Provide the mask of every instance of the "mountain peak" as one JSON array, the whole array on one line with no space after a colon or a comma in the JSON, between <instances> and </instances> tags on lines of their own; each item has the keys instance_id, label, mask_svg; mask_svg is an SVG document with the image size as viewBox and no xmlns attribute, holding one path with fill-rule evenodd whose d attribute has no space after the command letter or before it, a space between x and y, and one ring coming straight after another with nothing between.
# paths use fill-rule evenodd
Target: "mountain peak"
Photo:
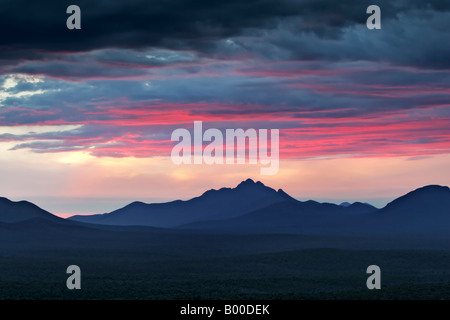
<instances>
[{"instance_id":1,"label":"mountain peak","mask_svg":"<svg viewBox=\"0 0 450 320\"><path fill-rule=\"evenodd\" d=\"M7 223L24 221L33 218L39 218L60 220L61 218L55 216L32 203L27 201L12 201L4 197L0 197L0 222L7 222Z\"/></svg>"},{"instance_id":2,"label":"mountain peak","mask_svg":"<svg viewBox=\"0 0 450 320\"><path fill-rule=\"evenodd\" d=\"M417 192L449 192L450 190L450 189L448 186L434 185L429 185L422 187L415 190L410 193Z\"/></svg>"},{"instance_id":3,"label":"mountain peak","mask_svg":"<svg viewBox=\"0 0 450 320\"><path fill-rule=\"evenodd\" d=\"M450 189L448 186L432 185L428 185L423 187L422 187L412 191L401 197L398 199L405 198L421 197L428 196L449 195L450 195Z\"/></svg>"},{"instance_id":4,"label":"mountain peak","mask_svg":"<svg viewBox=\"0 0 450 320\"><path fill-rule=\"evenodd\" d=\"M449 207L448 204L450 204L450 188L446 186L434 185L428 185L412 191L396 199L389 203L385 206L384 211L389 210L396 208L402 207L404 212L421 211L425 211L430 212L439 211L440 207Z\"/></svg>"},{"instance_id":5,"label":"mountain peak","mask_svg":"<svg viewBox=\"0 0 450 320\"><path fill-rule=\"evenodd\" d=\"M262 183L258 181L259 182L254 183L256 182L250 178L249 178L245 180L240 183L239 184L237 187L244 186L259 184L263 184Z\"/></svg>"},{"instance_id":6,"label":"mountain peak","mask_svg":"<svg viewBox=\"0 0 450 320\"><path fill-rule=\"evenodd\" d=\"M259 181L255 181L249 178L247 180L243 181L237 185L235 189L246 188L250 187L251 188L257 187L270 188L266 186L261 182Z\"/></svg>"},{"instance_id":7,"label":"mountain peak","mask_svg":"<svg viewBox=\"0 0 450 320\"><path fill-rule=\"evenodd\" d=\"M223 220L233 218L262 208L277 203L288 201L297 201L281 190L277 191L265 185L261 182L248 179L239 183L236 187L232 188L225 187L218 190L212 189L205 192L200 196L184 201L175 201L157 204L144 204L136 202L107 214L94 216L71 217L71 219L84 222L119 225L144 225L165 228L179 226L203 220Z\"/></svg>"}]
</instances>

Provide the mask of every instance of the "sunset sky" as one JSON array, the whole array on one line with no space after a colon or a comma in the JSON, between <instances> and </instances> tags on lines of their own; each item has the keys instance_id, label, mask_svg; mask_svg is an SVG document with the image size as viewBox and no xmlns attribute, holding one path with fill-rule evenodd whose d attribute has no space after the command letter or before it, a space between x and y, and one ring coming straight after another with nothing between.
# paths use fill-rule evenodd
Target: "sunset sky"
<instances>
[{"instance_id":1,"label":"sunset sky","mask_svg":"<svg viewBox=\"0 0 450 320\"><path fill-rule=\"evenodd\" d=\"M195 197L212 188L233 187L243 180L252 178L276 189L281 188L297 199L339 202L367 201L379 207L407 192L428 184L450 185L450 3L439 1L353 1L233 0L218 2L201 0L144 1L140 0L55 2L48 0L32 2L20 0L0 3L0 195L14 200L28 200L55 214L79 214L108 212L134 201L157 202ZM280 168L276 175L260 175L260 165L175 165L170 158L172 148L171 133L178 128L192 129L194 121L202 121L205 128L230 129L280 129ZM81 9L81 30L67 30L66 7L76 3ZM368 30L366 9L372 3L381 7L381 30Z\"/></svg>"}]
</instances>

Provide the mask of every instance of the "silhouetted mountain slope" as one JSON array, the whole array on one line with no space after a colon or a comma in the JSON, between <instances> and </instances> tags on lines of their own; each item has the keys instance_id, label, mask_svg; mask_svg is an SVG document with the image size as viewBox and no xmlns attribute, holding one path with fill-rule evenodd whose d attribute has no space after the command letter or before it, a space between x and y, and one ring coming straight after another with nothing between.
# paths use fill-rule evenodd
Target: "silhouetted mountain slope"
<instances>
[{"instance_id":1,"label":"silhouetted mountain slope","mask_svg":"<svg viewBox=\"0 0 450 320\"><path fill-rule=\"evenodd\" d=\"M376 217L372 217L372 224L383 230L394 232L421 232L425 233L440 232L450 232L450 188L444 186L430 185L412 191L407 194L396 199L377 212Z\"/></svg>"},{"instance_id":2,"label":"silhouetted mountain slope","mask_svg":"<svg viewBox=\"0 0 450 320\"><path fill-rule=\"evenodd\" d=\"M369 204L365 203L357 202L355 202L346 207L347 210L346 211L347 214L365 214L374 212L378 210L379 209Z\"/></svg>"},{"instance_id":3,"label":"silhouetted mountain slope","mask_svg":"<svg viewBox=\"0 0 450 320\"><path fill-rule=\"evenodd\" d=\"M9 222L7 223L23 221L30 219L39 218L53 220L65 221L63 219L55 216L32 203L25 201L14 202L6 198L0 197L0 222Z\"/></svg>"},{"instance_id":4,"label":"silhouetted mountain slope","mask_svg":"<svg viewBox=\"0 0 450 320\"><path fill-rule=\"evenodd\" d=\"M393 201L380 210L363 203L356 203L346 206L318 202L310 200L304 202L293 199L281 190L276 191L261 184L248 180L233 188L206 191L202 196L186 201L178 201L162 204L147 204L135 202L110 214L93 216L97 225L71 220L61 219L27 201L15 202L0 197L0 242L5 250L13 251L20 246L24 248L38 246L43 243L47 245L86 246L102 243L108 246L131 245L142 242L147 246L154 246L165 239L172 244L204 237L210 241L220 235L240 233L244 237L251 234L261 234L262 238L274 234L299 234L326 237L348 237L348 243L359 237L395 239L413 236L416 240L415 245L420 246L420 239L447 239L450 234L450 191L448 187L428 186L415 190ZM163 226L178 227L169 229L159 229L147 226L152 224ZM327 240L328 246L333 240ZM130 239L127 243L124 239Z\"/></svg>"},{"instance_id":5,"label":"silhouetted mountain slope","mask_svg":"<svg viewBox=\"0 0 450 320\"><path fill-rule=\"evenodd\" d=\"M210 220L221 220L236 217L255 210L280 202L298 202L288 195L281 189L277 191L258 182L249 179L242 182L235 188L223 188L219 190L212 190L206 191L203 195L186 201L177 200L172 202L164 203L148 204L140 202L134 202L122 208L107 214L84 216L74 216L68 219L78 221L100 224L117 225L142 225L160 227L174 227L197 221Z\"/></svg>"},{"instance_id":6,"label":"silhouetted mountain slope","mask_svg":"<svg viewBox=\"0 0 450 320\"><path fill-rule=\"evenodd\" d=\"M297 201L281 190L276 191L257 182L248 179L234 188L223 188L219 190L209 190L199 197L186 201L176 201L158 204L147 204L140 202L135 202L125 207L108 214L89 216L74 216L73 220L106 225L137 225L210 231L235 232L330 234L382 234L386 235L405 234L444 233L450 230L450 191L448 187L428 186L415 190L393 201L381 210L368 204L356 202L352 204L338 205L313 201Z\"/></svg>"},{"instance_id":7,"label":"silhouetted mountain slope","mask_svg":"<svg viewBox=\"0 0 450 320\"><path fill-rule=\"evenodd\" d=\"M434 217L438 215L450 215L450 188L445 186L429 185L410 192L394 200L381 209L380 214L404 214L411 218L413 215L428 216Z\"/></svg>"},{"instance_id":8,"label":"silhouetted mountain slope","mask_svg":"<svg viewBox=\"0 0 450 320\"><path fill-rule=\"evenodd\" d=\"M221 221L205 221L182 226L182 228L191 229L213 229L226 231L273 232L292 232L297 233L301 232L308 233L318 228L327 227L341 221L348 219L354 219L359 214L364 215L378 210L374 207L360 203L348 207L327 203L321 203L310 200L303 202L291 202L287 201L271 205L241 216Z\"/></svg>"},{"instance_id":9,"label":"silhouetted mountain slope","mask_svg":"<svg viewBox=\"0 0 450 320\"><path fill-rule=\"evenodd\" d=\"M318 203L314 201L277 203L241 216L223 221L205 221L186 225L181 227L188 229L203 229L227 232L290 233L321 234L357 234L364 235L375 234L382 235L413 234L428 234L435 233L444 234L450 232L450 191L449 187L433 186L427 186L411 192L393 201L380 210L364 203L355 203L347 207L324 203Z\"/></svg>"}]
</instances>

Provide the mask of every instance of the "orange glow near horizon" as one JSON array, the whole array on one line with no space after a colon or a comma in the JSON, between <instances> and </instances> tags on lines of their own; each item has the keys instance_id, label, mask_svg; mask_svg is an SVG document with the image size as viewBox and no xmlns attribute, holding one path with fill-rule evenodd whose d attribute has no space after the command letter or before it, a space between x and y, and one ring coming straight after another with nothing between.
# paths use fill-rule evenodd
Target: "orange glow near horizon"
<instances>
[{"instance_id":1,"label":"orange glow near horizon","mask_svg":"<svg viewBox=\"0 0 450 320\"><path fill-rule=\"evenodd\" d=\"M421 157L339 157L323 159L281 159L279 171L275 176L260 176L260 165L205 165L174 165L169 157L133 158L95 157L85 152L79 151L39 154L34 154L30 162L29 151L23 150L8 152L8 157L0 156L0 165L5 169L0 188L0 195L16 200L32 198L51 198L72 199L80 204L79 209L64 210L47 200L42 200L37 203L47 210L65 216L73 214L104 213L113 207L90 209L87 205L83 206L83 199L87 200L95 198L110 199L123 199L123 205L133 201L162 202L179 199L186 200L200 195L208 189L218 189L224 187L234 187L243 180L251 178L275 189L282 189L292 196L300 200L317 199L331 201L373 201L379 206L399 196L419 187L430 184L449 185L450 169L450 154L433 155Z\"/></svg>"}]
</instances>

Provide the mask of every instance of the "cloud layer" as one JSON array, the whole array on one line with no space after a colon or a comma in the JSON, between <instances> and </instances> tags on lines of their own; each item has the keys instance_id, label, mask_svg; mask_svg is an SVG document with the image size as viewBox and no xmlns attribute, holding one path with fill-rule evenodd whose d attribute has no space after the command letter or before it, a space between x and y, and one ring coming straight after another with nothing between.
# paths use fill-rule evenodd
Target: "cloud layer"
<instances>
[{"instance_id":1,"label":"cloud layer","mask_svg":"<svg viewBox=\"0 0 450 320\"><path fill-rule=\"evenodd\" d=\"M65 26L67 2L56 3L48 0L32 3L18 0L5 2L0 13L0 29L7 30L0 45L0 141L15 144L10 150L28 149L40 153L84 151L98 157L149 157L170 155L170 134L175 128L192 126L193 121L201 120L210 128L281 128L280 153L285 158L384 156L419 156L450 152L450 47L448 25L450 17L450 4L439 1L381 1L382 30L368 30L365 25L369 1L276 1L262 0L214 2L204 0L192 1L78 1L82 14L82 30L68 30ZM28 126L45 126L56 128L47 132L29 132Z\"/></svg>"}]
</instances>

